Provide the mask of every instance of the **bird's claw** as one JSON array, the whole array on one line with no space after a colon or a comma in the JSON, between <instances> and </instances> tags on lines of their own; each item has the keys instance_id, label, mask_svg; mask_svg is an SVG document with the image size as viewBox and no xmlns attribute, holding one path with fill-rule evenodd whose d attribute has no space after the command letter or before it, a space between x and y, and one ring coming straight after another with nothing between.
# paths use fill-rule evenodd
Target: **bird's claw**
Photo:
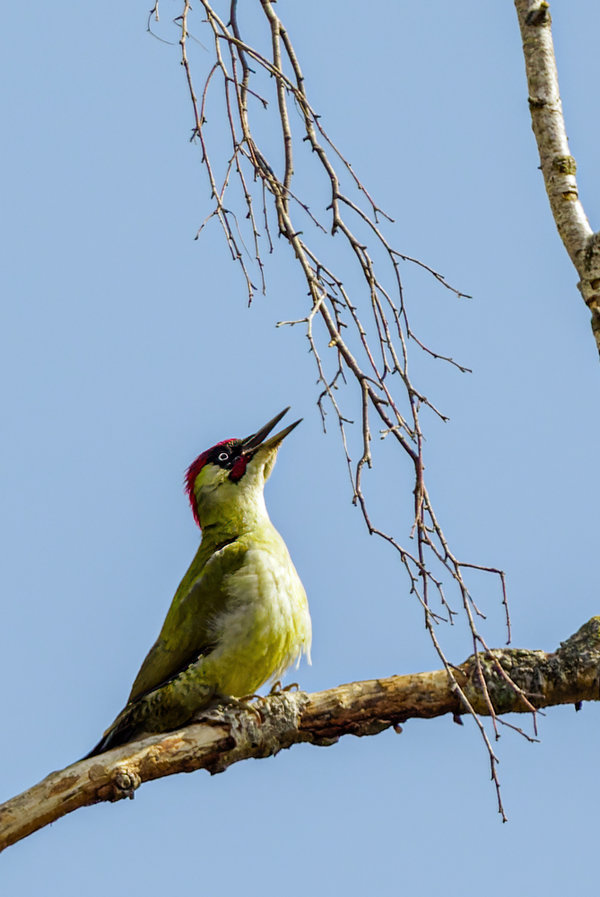
<instances>
[{"instance_id":1,"label":"bird's claw","mask_svg":"<svg viewBox=\"0 0 600 897\"><path fill-rule=\"evenodd\" d=\"M239 698L232 696L228 697L224 703L228 706L253 713L257 718L259 723L263 723L263 717L257 704L253 703L252 702L261 700L261 696L256 694L250 694Z\"/></svg>"},{"instance_id":2,"label":"bird's claw","mask_svg":"<svg viewBox=\"0 0 600 897\"><path fill-rule=\"evenodd\" d=\"M263 718L257 705L250 702L261 697L255 694L245 696L240 697L232 696L221 696L214 699L210 706L197 712L192 718L191 722L196 722L200 723L208 721L213 721L222 719L222 714L232 710L248 711L254 714L260 723L263 723Z\"/></svg>"},{"instance_id":3,"label":"bird's claw","mask_svg":"<svg viewBox=\"0 0 600 897\"><path fill-rule=\"evenodd\" d=\"M269 693L269 696L287 692L294 690L299 691L299 684L294 682L287 685L288 686L283 687L281 681L277 680L273 685Z\"/></svg>"}]
</instances>

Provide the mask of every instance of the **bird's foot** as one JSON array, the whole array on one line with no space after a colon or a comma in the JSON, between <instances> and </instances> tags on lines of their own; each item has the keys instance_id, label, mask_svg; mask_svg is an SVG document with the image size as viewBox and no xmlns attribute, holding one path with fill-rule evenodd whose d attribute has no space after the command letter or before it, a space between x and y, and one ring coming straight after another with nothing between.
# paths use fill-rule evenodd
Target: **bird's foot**
<instances>
[{"instance_id":1,"label":"bird's foot","mask_svg":"<svg viewBox=\"0 0 600 897\"><path fill-rule=\"evenodd\" d=\"M190 721L199 723L206 722L221 722L224 714L228 711L236 710L252 712L257 718L262 724L263 718L256 704L250 703L261 696L255 695L249 695L240 697L224 695L222 696L215 696L210 705L197 712Z\"/></svg>"},{"instance_id":2,"label":"bird's foot","mask_svg":"<svg viewBox=\"0 0 600 897\"><path fill-rule=\"evenodd\" d=\"M250 694L242 697L228 696L221 700L220 704L228 709L235 709L244 710L252 713L256 716L259 723L263 723L263 717L257 704L252 702L261 701L261 696L256 694Z\"/></svg>"},{"instance_id":3,"label":"bird's foot","mask_svg":"<svg viewBox=\"0 0 600 897\"><path fill-rule=\"evenodd\" d=\"M282 685L281 681L277 680L273 685L269 693L269 696L287 692L294 690L299 691L299 683L291 683L284 687Z\"/></svg>"},{"instance_id":4,"label":"bird's foot","mask_svg":"<svg viewBox=\"0 0 600 897\"><path fill-rule=\"evenodd\" d=\"M237 701L241 704L246 704L252 701L256 701L261 699L262 697L261 695L254 693L238 698L233 698L233 701Z\"/></svg>"},{"instance_id":5,"label":"bird's foot","mask_svg":"<svg viewBox=\"0 0 600 897\"><path fill-rule=\"evenodd\" d=\"M262 696L256 694L252 694L240 699L240 702L246 710L252 712L256 717L260 726L264 722L264 718L260 708L260 703L263 699Z\"/></svg>"}]
</instances>

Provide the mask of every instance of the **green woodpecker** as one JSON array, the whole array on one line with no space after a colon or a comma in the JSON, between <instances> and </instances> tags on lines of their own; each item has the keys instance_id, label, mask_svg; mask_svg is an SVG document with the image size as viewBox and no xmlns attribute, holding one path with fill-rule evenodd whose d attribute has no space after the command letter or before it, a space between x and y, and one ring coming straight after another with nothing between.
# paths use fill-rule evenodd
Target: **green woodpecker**
<instances>
[{"instance_id":1,"label":"green woodpecker","mask_svg":"<svg viewBox=\"0 0 600 897\"><path fill-rule=\"evenodd\" d=\"M311 625L306 595L285 544L269 519L262 490L273 468L281 441L301 422L297 421L267 440L267 436L288 410L287 408L247 439L228 439L200 454L186 472L186 488L195 519L202 531L202 542L174 597L158 638L139 669L126 705L88 757L149 734L173 730L190 722L198 712L222 696L250 696L269 679L276 680L305 652L310 663Z\"/></svg>"}]
</instances>

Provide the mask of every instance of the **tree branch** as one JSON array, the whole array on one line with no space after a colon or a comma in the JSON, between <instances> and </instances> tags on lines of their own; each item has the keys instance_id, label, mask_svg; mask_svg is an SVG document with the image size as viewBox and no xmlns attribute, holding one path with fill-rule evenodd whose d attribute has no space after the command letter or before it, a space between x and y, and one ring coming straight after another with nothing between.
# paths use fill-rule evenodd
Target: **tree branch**
<instances>
[{"instance_id":1,"label":"tree branch","mask_svg":"<svg viewBox=\"0 0 600 897\"><path fill-rule=\"evenodd\" d=\"M281 692L240 707L221 706L203 715L202 721L166 735L152 736L50 774L43 781L0 806L0 850L80 807L132 796L142 782L182 772L206 769L212 774L223 771L237 761L274 755L284 748L303 742L324 746L334 744L342 735L373 735L412 718L431 718L452 713L457 722L467 709L465 700L481 715L490 715L490 700L496 715L573 702L578 710L581 701L600 700L600 616L596 616L551 654L536 650L504 649L484 652L453 668L455 682L445 669L435 671L352 683L317 693ZM485 680L485 689L481 684L481 672Z\"/></svg>"},{"instance_id":2,"label":"tree branch","mask_svg":"<svg viewBox=\"0 0 600 897\"><path fill-rule=\"evenodd\" d=\"M527 79L532 126L538 147L545 186L552 212L559 234L580 278L578 287L592 315L591 326L600 352L600 234L593 232L580 200L576 179L576 163L569 149L559 90L557 70L552 37L549 4L544 0L514 0L521 32Z\"/></svg>"}]
</instances>

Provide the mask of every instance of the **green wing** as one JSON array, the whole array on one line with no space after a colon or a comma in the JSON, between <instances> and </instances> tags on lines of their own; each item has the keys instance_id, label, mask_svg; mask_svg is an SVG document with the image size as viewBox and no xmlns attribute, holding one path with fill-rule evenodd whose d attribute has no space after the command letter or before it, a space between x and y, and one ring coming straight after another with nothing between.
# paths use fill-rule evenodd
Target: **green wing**
<instances>
[{"instance_id":1,"label":"green wing","mask_svg":"<svg viewBox=\"0 0 600 897\"><path fill-rule=\"evenodd\" d=\"M202 654L206 654L216 646L213 621L222 613L230 599L224 588L224 581L228 575L236 572L244 563L247 546L236 540L221 547L206 548L201 545L176 593L158 638L146 657L134 681L128 701L130 704L174 677Z\"/></svg>"}]
</instances>

